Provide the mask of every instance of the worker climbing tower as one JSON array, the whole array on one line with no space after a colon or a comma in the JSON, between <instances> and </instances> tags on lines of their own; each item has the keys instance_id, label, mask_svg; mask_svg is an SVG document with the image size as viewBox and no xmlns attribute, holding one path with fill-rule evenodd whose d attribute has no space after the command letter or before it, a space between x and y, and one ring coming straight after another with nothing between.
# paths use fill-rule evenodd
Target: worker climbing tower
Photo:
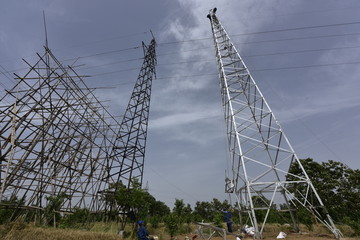
<instances>
[{"instance_id":1,"label":"worker climbing tower","mask_svg":"<svg viewBox=\"0 0 360 240\"><path fill-rule=\"evenodd\" d=\"M265 224L270 214L275 211L280 212L286 211L293 224L294 229L298 230L295 210L300 208L307 209L314 218L325 225L337 238L341 237L341 233L335 226L316 190L297 156L256 83L216 15L216 8L213 8L207 16L210 20L216 54L217 63L220 81L220 85L229 149L231 156L232 175L226 177L225 191L235 194L240 212L246 213L254 229L256 239L261 239ZM241 225L246 224L241 221Z\"/></svg>"}]
</instances>

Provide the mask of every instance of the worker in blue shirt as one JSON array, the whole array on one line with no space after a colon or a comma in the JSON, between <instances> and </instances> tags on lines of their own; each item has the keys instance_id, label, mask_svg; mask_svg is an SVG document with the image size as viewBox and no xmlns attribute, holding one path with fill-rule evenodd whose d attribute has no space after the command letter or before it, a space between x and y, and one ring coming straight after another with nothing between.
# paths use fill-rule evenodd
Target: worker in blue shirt
<instances>
[{"instance_id":1,"label":"worker in blue shirt","mask_svg":"<svg viewBox=\"0 0 360 240\"><path fill-rule=\"evenodd\" d=\"M224 219L227 225L228 232L232 233L232 224L231 211L224 211L225 214Z\"/></svg>"},{"instance_id":2,"label":"worker in blue shirt","mask_svg":"<svg viewBox=\"0 0 360 240\"><path fill-rule=\"evenodd\" d=\"M138 240L149 240L149 234L147 230L144 225L144 223L141 219L139 222L138 220L139 229L137 231Z\"/></svg>"}]
</instances>

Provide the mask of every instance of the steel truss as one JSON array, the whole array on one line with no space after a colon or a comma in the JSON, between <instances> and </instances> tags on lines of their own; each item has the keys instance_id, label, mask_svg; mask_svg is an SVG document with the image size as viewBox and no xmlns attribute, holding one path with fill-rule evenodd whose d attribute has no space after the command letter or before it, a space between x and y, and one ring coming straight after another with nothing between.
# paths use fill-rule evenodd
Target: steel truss
<instances>
[{"instance_id":1,"label":"steel truss","mask_svg":"<svg viewBox=\"0 0 360 240\"><path fill-rule=\"evenodd\" d=\"M231 154L232 170L232 175L226 179L226 191L235 194L241 211L247 212L252 225L255 229L255 238L260 240L270 211L286 207L292 220L294 228L298 230L293 211L297 207L302 206L312 213L315 218L324 224L338 239L342 234L335 226L330 216L327 212L320 198L288 140L248 69L231 41L229 36L217 17L215 7L207 16L210 20L216 54L217 63L220 81L220 86L228 139L229 150ZM296 164L299 168L300 174L289 173L289 169ZM264 218L258 220L256 212L264 212Z\"/></svg>"},{"instance_id":2,"label":"steel truss","mask_svg":"<svg viewBox=\"0 0 360 240\"><path fill-rule=\"evenodd\" d=\"M109 174L112 182L117 182L121 181L128 188L132 187L133 182L136 178L137 183L142 185L145 154L146 143L150 104L151 90L153 77L156 76L155 67L157 62L155 49L156 47L156 42L154 37L148 47L143 43L144 55L145 53L144 61L139 74L126 110L121 123L120 127L110 159L111 170Z\"/></svg>"},{"instance_id":3,"label":"steel truss","mask_svg":"<svg viewBox=\"0 0 360 240\"><path fill-rule=\"evenodd\" d=\"M15 74L18 82L12 89L6 90L6 94L0 100L0 204L4 204L10 199L18 199L16 208L22 208L44 210L50 198L61 195L65 197L64 201L59 211L66 212L71 212L76 208L86 208L93 212L105 211L109 209L106 194L113 185L121 179L138 178L142 181L148 115L151 86L151 79L150 75L155 73L155 39L148 48L144 45L144 51L147 50L142 68L127 110L121 124L114 118L94 95L94 89L88 88L84 81L84 76L80 76L71 66L63 66L46 46L44 55L37 54L38 58L37 62L32 65L24 60L29 67L28 72L22 77Z\"/></svg>"}]
</instances>

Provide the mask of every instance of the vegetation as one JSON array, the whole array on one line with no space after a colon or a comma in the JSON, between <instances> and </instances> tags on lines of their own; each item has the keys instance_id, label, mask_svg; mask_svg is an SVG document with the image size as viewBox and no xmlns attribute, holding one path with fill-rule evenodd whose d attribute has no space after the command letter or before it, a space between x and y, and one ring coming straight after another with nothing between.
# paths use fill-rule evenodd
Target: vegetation
<instances>
[{"instance_id":1,"label":"vegetation","mask_svg":"<svg viewBox=\"0 0 360 240\"><path fill-rule=\"evenodd\" d=\"M181 199L176 199L172 210L162 202L157 200L149 193L140 188L138 181L134 180L130 189L120 182L113 186L114 191L106 195L103 199L114 206L113 211L105 217L101 214L94 215L87 209L78 208L71 214L61 215L59 211L62 205L69 197L64 193L57 196L47 197L47 205L41 213L40 218L36 218L35 211L13 210L15 206L21 205L23 201L13 197L7 200L0 208L0 222L4 228L0 230L0 238L9 232L15 236L14 230L28 231L29 223L41 226L52 226L101 232L111 231L116 237L119 227L119 217L118 212L128 212L124 225L120 227L131 233L126 236L134 236L136 222L141 219L145 221L153 232L159 229L165 229L167 234L172 238L179 234L188 234L194 231L194 222L213 222L216 226L224 227L223 211L234 207L226 200L222 202L215 198L210 202L197 201L193 209ZM318 163L309 158L301 161L329 212L336 224L340 224L339 228L359 237L360 234L360 196L360 171L351 169L341 163L333 161ZM299 208L296 215L297 220L310 231L314 230L316 223L311 214L306 210ZM286 223L287 213L279 213L278 206L273 205L266 222L280 225ZM253 201L256 208L269 203L265 200L254 197ZM238 223L240 215L236 208L232 215L234 223ZM297 174L301 172L297 164L293 164L289 171ZM264 213L257 211L257 216L260 222L264 217ZM306 190L299 186L292 186L300 192ZM97 222L107 220L108 223L100 226ZM21 219L22 224L14 224L17 220ZM46 230L36 230L46 235ZM244 220L247 216L242 215ZM119 239L111 237L108 239ZM113 225L109 225L112 220ZM346 228L351 227L351 231Z\"/></svg>"},{"instance_id":2,"label":"vegetation","mask_svg":"<svg viewBox=\"0 0 360 240\"><path fill-rule=\"evenodd\" d=\"M330 160L328 162L320 163L315 162L310 158L301 160L301 162L312 182L315 188L320 196L330 215L336 223L347 224L353 228L357 235L360 235L360 175L360 170L353 170L342 163ZM312 218L307 214L300 210L298 217L299 221L308 225L309 226L314 223ZM301 172L298 164L293 164L289 172L292 172L298 174ZM294 186L299 191L304 193L305 189L301 189L301 186ZM327 211L324 208L323 211Z\"/></svg>"},{"instance_id":3,"label":"vegetation","mask_svg":"<svg viewBox=\"0 0 360 240\"><path fill-rule=\"evenodd\" d=\"M8 199L6 199L2 201L3 205L0 208L0 224L3 224L9 221L16 219L16 218L24 213L24 211L16 207L23 204L23 200L18 200L16 196L13 196ZM14 209L15 207L15 211Z\"/></svg>"},{"instance_id":4,"label":"vegetation","mask_svg":"<svg viewBox=\"0 0 360 240\"><path fill-rule=\"evenodd\" d=\"M45 208L44 216L47 225L52 225L56 226L56 223L60 221L61 217L60 213L59 212L63 203L66 200L64 199L69 199L69 196L68 196L63 192L57 196L52 196L46 197L46 199L48 202L46 207Z\"/></svg>"},{"instance_id":5,"label":"vegetation","mask_svg":"<svg viewBox=\"0 0 360 240\"><path fill-rule=\"evenodd\" d=\"M165 216L164 221L170 235L171 239L173 239L173 238L177 232L179 228L179 220L176 215L175 213L170 213L166 218Z\"/></svg>"}]
</instances>

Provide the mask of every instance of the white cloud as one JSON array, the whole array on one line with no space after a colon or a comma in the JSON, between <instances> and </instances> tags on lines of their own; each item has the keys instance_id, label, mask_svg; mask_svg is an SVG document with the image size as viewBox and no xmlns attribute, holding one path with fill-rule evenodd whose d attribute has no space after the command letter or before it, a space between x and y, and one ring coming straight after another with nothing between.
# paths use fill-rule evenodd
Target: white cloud
<instances>
[{"instance_id":1,"label":"white cloud","mask_svg":"<svg viewBox=\"0 0 360 240\"><path fill-rule=\"evenodd\" d=\"M218 112L213 113L205 112L190 112L186 113L177 113L170 115L164 116L157 119L151 121L151 128L154 129L164 129L162 130L176 126L184 125L193 123L203 119L211 118L215 117Z\"/></svg>"}]
</instances>

